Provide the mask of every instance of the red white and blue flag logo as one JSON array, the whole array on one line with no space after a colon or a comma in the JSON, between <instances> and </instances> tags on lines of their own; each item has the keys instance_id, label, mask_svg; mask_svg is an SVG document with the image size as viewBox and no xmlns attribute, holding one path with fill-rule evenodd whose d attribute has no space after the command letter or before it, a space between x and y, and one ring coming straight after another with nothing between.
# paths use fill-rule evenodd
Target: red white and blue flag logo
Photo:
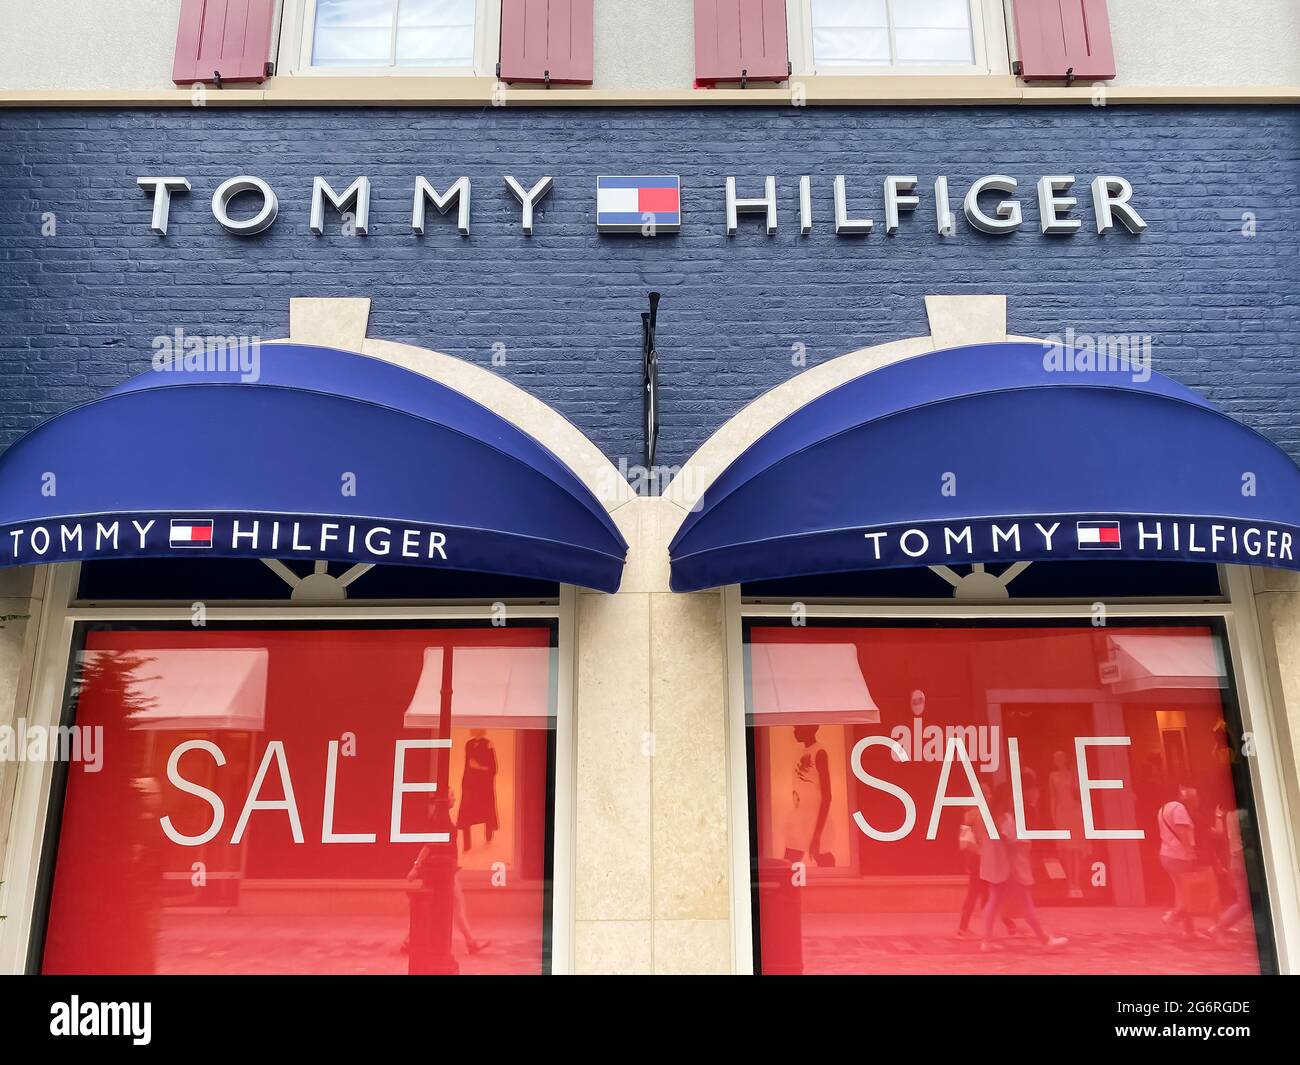
<instances>
[{"instance_id":1,"label":"red white and blue flag logo","mask_svg":"<svg viewBox=\"0 0 1300 1065\"><path fill-rule=\"evenodd\" d=\"M170 523L170 547L175 548L211 548L213 544L213 519L172 519Z\"/></svg>"},{"instance_id":2,"label":"red white and blue flag logo","mask_svg":"<svg viewBox=\"0 0 1300 1065\"><path fill-rule=\"evenodd\" d=\"M681 218L680 201L680 179L676 176L598 176L597 181L597 227L600 232L621 233L641 233L652 236L658 233L674 233L679 231Z\"/></svg>"},{"instance_id":3,"label":"red white and blue flag logo","mask_svg":"<svg viewBox=\"0 0 1300 1065\"><path fill-rule=\"evenodd\" d=\"M1119 521L1078 521L1077 526L1077 542L1080 550L1117 550L1121 549L1120 526Z\"/></svg>"}]
</instances>

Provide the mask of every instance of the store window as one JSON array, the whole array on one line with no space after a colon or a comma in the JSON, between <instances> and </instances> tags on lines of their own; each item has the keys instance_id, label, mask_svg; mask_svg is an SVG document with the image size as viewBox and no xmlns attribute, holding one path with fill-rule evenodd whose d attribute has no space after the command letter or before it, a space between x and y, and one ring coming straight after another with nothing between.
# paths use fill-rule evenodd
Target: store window
<instances>
[{"instance_id":1,"label":"store window","mask_svg":"<svg viewBox=\"0 0 1300 1065\"><path fill-rule=\"evenodd\" d=\"M878 71L882 68L972 68L984 65L983 0L804 0L805 24L811 67L818 73L846 73Z\"/></svg>"},{"instance_id":2,"label":"store window","mask_svg":"<svg viewBox=\"0 0 1300 1065\"><path fill-rule=\"evenodd\" d=\"M987 621L906 623L812 620L803 625L751 617L744 626L755 971L766 973L1257 973L1276 970L1248 755L1222 623L1217 619Z\"/></svg>"},{"instance_id":3,"label":"store window","mask_svg":"<svg viewBox=\"0 0 1300 1065\"><path fill-rule=\"evenodd\" d=\"M483 65L492 17L484 0L302 0L303 43L298 72L357 73L437 73L472 74Z\"/></svg>"},{"instance_id":4,"label":"store window","mask_svg":"<svg viewBox=\"0 0 1300 1065\"><path fill-rule=\"evenodd\" d=\"M166 626L84 622L78 625L64 723L93 731L100 765L75 764L57 784L47 845L48 920L38 959L46 973L541 973L550 971L556 692L556 625L543 619L504 626L424 623Z\"/></svg>"}]
</instances>

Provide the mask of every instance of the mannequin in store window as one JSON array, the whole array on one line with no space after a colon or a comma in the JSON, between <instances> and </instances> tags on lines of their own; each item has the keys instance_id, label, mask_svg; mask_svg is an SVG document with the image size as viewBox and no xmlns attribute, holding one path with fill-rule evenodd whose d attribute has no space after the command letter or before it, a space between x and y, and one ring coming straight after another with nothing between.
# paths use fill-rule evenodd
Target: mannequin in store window
<instances>
[{"instance_id":1,"label":"mannequin in store window","mask_svg":"<svg viewBox=\"0 0 1300 1065\"><path fill-rule=\"evenodd\" d=\"M832 793L829 759L826 749L817 739L818 727L814 725L794 727L794 736L800 748L796 756L791 779L791 809L785 825L785 859L793 863L801 860L808 854L819 867L834 867L828 821Z\"/></svg>"},{"instance_id":2,"label":"mannequin in store window","mask_svg":"<svg viewBox=\"0 0 1300 1065\"><path fill-rule=\"evenodd\" d=\"M483 824L485 829L485 842L490 843L499 827L495 791L495 783L498 767L496 752L484 728L470 729L471 737L465 746L465 759L461 782L461 803L457 816L457 824L462 836L462 850L468 852L472 846L472 827L477 824Z\"/></svg>"},{"instance_id":3,"label":"mannequin in store window","mask_svg":"<svg viewBox=\"0 0 1300 1065\"><path fill-rule=\"evenodd\" d=\"M1065 875L1069 899L1083 899L1082 887L1088 855L1088 848L1083 821L1081 800L1076 773L1070 766L1066 752L1058 750L1053 755L1053 768L1049 776L1049 797L1054 828L1070 832L1069 838L1058 840L1057 850Z\"/></svg>"}]
</instances>

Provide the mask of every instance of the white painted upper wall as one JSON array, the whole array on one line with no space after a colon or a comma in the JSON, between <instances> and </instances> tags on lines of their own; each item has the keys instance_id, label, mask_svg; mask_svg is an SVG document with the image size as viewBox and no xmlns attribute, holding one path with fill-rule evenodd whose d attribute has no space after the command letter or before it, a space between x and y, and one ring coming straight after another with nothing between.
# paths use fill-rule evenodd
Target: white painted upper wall
<instances>
[{"instance_id":1,"label":"white painted upper wall","mask_svg":"<svg viewBox=\"0 0 1300 1065\"><path fill-rule=\"evenodd\" d=\"M594 89L684 89L692 86L694 78L693 0L596 0L594 35Z\"/></svg>"},{"instance_id":2,"label":"white painted upper wall","mask_svg":"<svg viewBox=\"0 0 1300 1065\"><path fill-rule=\"evenodd\" d=\"M1108 0L1117 73L1113 85L1300 85L1300 0Z\"/></svg>"},{"instance_id":3,"label":"white painted upper wall","mask_svg":"<svg viewBox=\"0 0 1300 1065\"><path fill-rule=\"evenodd\" d=\"M181 0L0 0L0 89L154 90L175 88L171 77Z\"/></svg>"},{"instance_id":4,"label":"white painted upper wall","mask_svg":"<svg viewBox=\"0 0 1300 1065\"><path fill-rule=\"evenodd\" d=\"M1109 0L1117 73L1114 84L1126 86L1300 85L1300 0ZM165 90L174 88L170 76L181 0L0 0L0 89ZM690 89L694 78L693 0L596 0L594 90ZM291 22L305 0L280 0Z\"/></svg>"}]
</instances>

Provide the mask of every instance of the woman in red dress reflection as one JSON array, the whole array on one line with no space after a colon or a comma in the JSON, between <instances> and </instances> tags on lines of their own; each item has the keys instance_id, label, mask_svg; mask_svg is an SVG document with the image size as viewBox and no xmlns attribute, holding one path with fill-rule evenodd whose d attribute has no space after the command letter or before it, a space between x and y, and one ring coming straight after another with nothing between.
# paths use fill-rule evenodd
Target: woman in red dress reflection
<instances>
[{"instance_id":1,"label":"woman in red dress reflection","mask_svg":"<svg viewBox=\"0 0 1300 1065\"><path fill-rule=\"evenodd\" d=\"M451 916L453 925L463 938L468 953L472 955L480 953L491 945L489 940L476 938L468 921L465 898L460 880L459 854L456 850L456 835L452 832L449 845L453 849L454 867L451 873ZM436 845L424 844L418 853L407 875L407 880L413 884L422 884L428 889L437 889L438 883L432 860L438 852L437 847L446 847L447 844ZM411 934L407 934L400 948L402 953L408 953L411 945ZM455 791L449 788L447 802L450 806L455 804ZM431 814L430 823L434 820Z\"/></svg>"}]
</instances>

